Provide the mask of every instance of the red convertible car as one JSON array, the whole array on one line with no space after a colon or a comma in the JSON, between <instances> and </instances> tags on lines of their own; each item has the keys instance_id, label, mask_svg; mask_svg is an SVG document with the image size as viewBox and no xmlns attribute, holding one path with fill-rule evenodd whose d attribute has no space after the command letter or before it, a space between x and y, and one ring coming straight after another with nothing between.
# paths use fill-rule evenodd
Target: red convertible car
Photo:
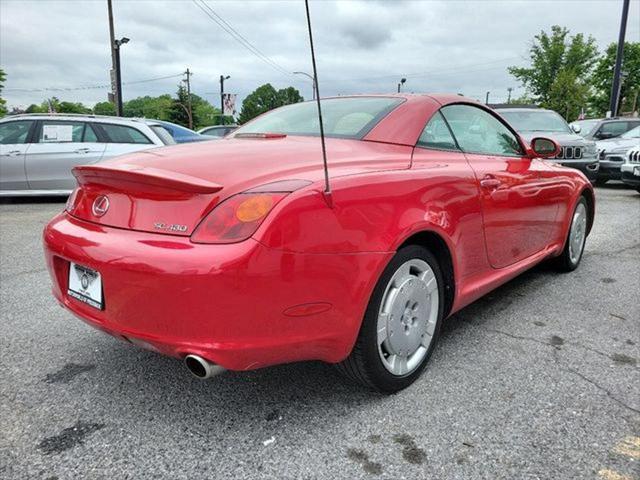
<instances>
[{"instance_id":1,"label":"red convertible car","mask_svg":"<svg viewBox=\"0 0 640 480\"><path fill-rule=\"evenodd\" d=\"M128 342L184 360L193 374L205 378L220 369L247 370L293 361L316 360L337 364L344 373L372 389L390 393L410 385L422 372L436 344L443 319L536 264L552 258L565 272L577 268L594 218L594 193L583 173L543 160L556 154L559 147L551 140L538 137L526 144L496 112L458 95L383 95L333 98L322 100L330 189L326 191L316 103L289 105L258 117L224 140L141 151L106 162L73 169L79 184L64 209L43 230L46 259L57 301L89 324Z\"/></svg>"}]
</instances>

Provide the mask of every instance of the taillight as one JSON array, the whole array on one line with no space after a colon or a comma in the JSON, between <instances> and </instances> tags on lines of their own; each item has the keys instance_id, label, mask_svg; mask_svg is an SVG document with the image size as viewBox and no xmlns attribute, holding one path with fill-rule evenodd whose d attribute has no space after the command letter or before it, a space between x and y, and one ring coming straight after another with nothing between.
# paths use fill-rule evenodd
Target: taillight
<instances>
[{"instance_id":1,"label":"taillight","mask_svg":"<svg viewBox=\"0 0 640 480\"><path fill-rule=\"evenodd\" d=\"M78 199L79 195L78 194L80 189L81 188L77 187L72 192L68 198L66 203L65 210L70 213L74 210L77 204Z\"/></svg>"},{"instance_id":2,"label":"taillight","mask_svg":"<svg viewBox=\"0 0 640 480\"><path fill-rule=\"evenodd\" d=\"M273 207L289 193L244 193L233 196L214 208L197 227L191 237L191 241L195 243L233 243L245 240L254 234Z\"/></svg>"}]
</instances>

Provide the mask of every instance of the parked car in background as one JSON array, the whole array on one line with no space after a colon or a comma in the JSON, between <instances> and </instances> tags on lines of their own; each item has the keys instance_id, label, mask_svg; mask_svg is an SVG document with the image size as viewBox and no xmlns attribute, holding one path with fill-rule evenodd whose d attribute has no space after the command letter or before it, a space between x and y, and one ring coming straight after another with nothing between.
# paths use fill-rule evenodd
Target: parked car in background
<instances>
[{"instance_id":1,"label":"parked car in background","mask_svg":"<svg viewBox=\"0 0 640 480\"><path fill-rule=\"evenodd\" d=\"M238 128L238 125L219 125L215 126L211 126L203 128L197 131L199 134L216 138L221 138L232 132Z\"/></svg>"},{"instance_id":2,"label":"parked car in background","mask_svg":"<svg viewBox=\"0 0 640 480\"><path fill-rule=\"evenodd\" d=\"M211 139L198 133L190 129L171 122L159 120L148 120L164 127L168 131L175 141L177 143L189 143L209 140ZM139 119L146 122L146 119Z\"/></svg>"},{"instance_id":3,"label":"parked car in background","mask_svg":"<svg viewBox=\"0 0 640 480\"><path fill-rule=\"evenodd\" d=\"M598 184L603 184L612 179L620 179L621 175L621 167L627 157L627 152L632 148L640 146L640 125L617 137L596 142L600 163L600 168L597 179Z\"/></svg>"},{"instance_id":4,"label":"parked car in background","mask_svg":"<svg viewBox=\"0 0 640 480\"><path fill-rule=\"evenodd\" d=\"M617 117L617 118L601 119L586 132L582 129L579 133L585 138L596 141L609 139L617 137L640 125L640 118Z\"/></svg>"},{"instance_id":5,"label":"parked car in background","mask_svg":"<svg viewBox=\"0 0 640 480\"><path fill-rule=\"evenodd\" d=\"M11 115L0 120L0 196L35 195L68 195L77 184L71 172L72 167L83 164L93 164L118 155L176 143L159 123L149 120L143 121L126 118L86 115L42 114Z\"/></svg>"},{"instance_id":6,"label":"parked car in background","mask_svg":"<svg viewBox=\"0 0 640 480\"><path fill-rule=\"evenodd\" d=\"M65 208L44 229L43 242L54 295L61 304L90 325L133 344L182 359L192 373L202 379L223 368L241 371L296 361L320 360L338 365L342 372L369 388L388 393L407 387L421 375L434 349L444 319L538 263L551 259L562 272L577 269L594 218L595 200L592 187L580 172L542 159L559 151L557 143L541 135L526 143L494 110L458 95L428 95L354 96L322 99L322 112L329 169L324 171L316 102L295 103L267 112L238 129L225 140L163 148L155 155L133 154L98 165L75 167L79 186Z\"/></svg>"},{"instance_id":7,"label":"parked car in background","mask_svg":"<svg viewBox=\"0 0 640 480\"><path fill-rule=\"evenodd\" d=\"M573 131L585 138L592 130L602 119L584 119L582 120L577 120L570 123L569 124Z\"/></svg>"},{"instance_id":8,"label":"parked car in background","mask_svg":"<svg viewBox=\"0 0 640 480\"><path fill-rule=\"evenodd\" d=\"M624 183L633 187L640 193L640 146L632 148L627 152L625 161L621 167L621 179Z\"/></svg>"},{"instance_id":9,"label":"parked car in background","mask_svg":"<svg viewBox=\"0 0 640 480\"><path fill-rule=\"evenodd\" d=\"M599 167L595 142L581 137L571 129L565 120L555 111L537 108L510 108L506 106L495 108L501 116L507 120L527 141L542 134L556 141L561 147L560 153L551 159L565 166L575 168L583 172L591 182L596 181Z\"/></svg>"}]
</instances>

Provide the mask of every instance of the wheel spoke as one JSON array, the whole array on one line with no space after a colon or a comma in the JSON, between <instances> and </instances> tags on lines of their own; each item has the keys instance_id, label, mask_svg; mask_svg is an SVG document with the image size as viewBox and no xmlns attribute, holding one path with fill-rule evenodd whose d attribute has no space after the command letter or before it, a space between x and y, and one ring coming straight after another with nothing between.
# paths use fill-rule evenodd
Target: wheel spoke
<instances>
[{"instance_id":1,"label":"wheel spoke","mask_svg":"<svg viewBox=\"0 0 640 480\"><path fill-rule=\"evenodd\" d=\"M389 313L380 313L378 317L377 328L377 342L379 346L387 339L388 331L387 329Z\"/></svg>"}]
</instances>

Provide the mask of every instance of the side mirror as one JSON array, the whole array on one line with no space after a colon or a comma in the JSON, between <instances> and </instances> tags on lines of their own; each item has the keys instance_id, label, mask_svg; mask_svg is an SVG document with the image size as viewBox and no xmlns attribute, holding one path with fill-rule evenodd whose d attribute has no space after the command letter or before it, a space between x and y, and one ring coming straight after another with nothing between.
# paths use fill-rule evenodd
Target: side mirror
<instances>
[{"instance_id":1,"label":"side mirror","mask_svg":"<svg viewBox=\"0 0 640 480\"><path fill-rule=\"evenodd\" d=\"M542 137L536 137L531 140L531 150L535 156L543 158L550 158L554 157L558 155L560 151L560 146L553 140L548 138Z\"/></svg>"},{"instance_id":2,"label":"side mirror","mask_svg":"<svg viewBox=\"0 0 640 480\"><path fill-rule=\"evenodd\" d=\"M574 133L579 134L581 132L581 128L580 125L574 124L572 124L571 127Z\"/></svg>"}]
</instances>

